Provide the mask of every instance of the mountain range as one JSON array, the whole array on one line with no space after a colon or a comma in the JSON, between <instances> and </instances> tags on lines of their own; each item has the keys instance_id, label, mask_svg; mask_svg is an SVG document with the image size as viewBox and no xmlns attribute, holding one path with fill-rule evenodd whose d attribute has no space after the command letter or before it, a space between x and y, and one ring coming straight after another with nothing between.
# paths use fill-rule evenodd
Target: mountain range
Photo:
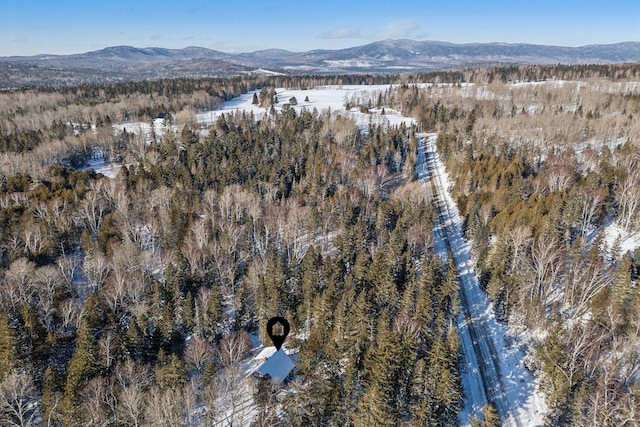
<instances>
[{"instance_id":1,"label":"mountain range","mask_svg":"<svg viewBox=\"0 0 640 427\"><path fill-rule=\"evenodd\" d=\"M507 64L576 64L640 62L640 42L629 42L613 44L570 47L524 44L490 43L456 44L444 42L404 40L386 40L350 48L335 50L314 50L301 52L273 49L234 54L198 47L188 47L183 49L145 48L118 46L80 54L0 57L0 88L32 86L52 86L69 84L111 82L183 77L220 77L261 73L309 74L370 73L393 73L423 71L469 66Z\"/></svg>"}]
</instances>

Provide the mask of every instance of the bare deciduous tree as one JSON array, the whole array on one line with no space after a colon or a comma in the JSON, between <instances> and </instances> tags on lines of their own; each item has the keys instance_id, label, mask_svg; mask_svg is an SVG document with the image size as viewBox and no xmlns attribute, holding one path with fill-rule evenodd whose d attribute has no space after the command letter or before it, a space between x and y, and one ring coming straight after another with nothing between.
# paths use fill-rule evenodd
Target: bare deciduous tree
<instances>
[{"instance_id":1,"label":"bare deciduous tree","mask_svg":"<svg viewBox=\"0 0 640 427\"><path fill-rule=\"evenodd\" d=\"M90 191L86 193L85 197L80 204L80 212L81 216L79 219L83 221L89 231L93 236L97 236L107 209L107 204L98 191Z\"/></svg>"},{"instance_id":2,"label":"bare deciduous tree","mask_svg":"<svg viewBox=\"0 0 640 427\"><path fill-rule=\"evenodd\" d=\"M127 360L124 364L117 366L115 373L115 381L118 388L118 415L120 420L127 425L137 427L141 425L143 421L144 414L146 410L146 391L150 384L150 372L145 368L135 364L132 360Z\"/></svg>"},{"instance_id":3,"label":"bare deciduous tree","mask_svg":"<svg viewBox=\"0 0 640 427\"><path fill-rule=\"evenodd\" d=\"M542 236L533 242L531 250L532 270L532 279L526 282L524 289L525 293L529 295L529 303L535 298L539 298L543 303L545 303L561 273L563 266L564 254L556 238L547 236Z\"/></svg>"},{"instance_id":4,"label":"bare deciduous tree","mask_svg":"<svg viewBox=\"0 0 640 427\"><path fill-rule=\"evenodd\" d=\"M580 234L583 239L587 238L587 233L592 226L595 218L605 199L605 195L602 191L592 190L588 190L583 194L580 212Z\"/></svg>"},{"instance_id":5,"label":"bare deciduous tree","mask_svg":"<svg viewBox=\"0 0 640 427\"><path fill-rule=\"evenodd\" d=\"M3 425L24 427L33 425L39 414L39 407L36 398L36 389L33 382L33 379L28 373L16 371L10 371L0 384L0 415Z\"/></svg>"},{"instance_id":6,"label":"bare deciduous tree","mask_svg":"<svg viewBox=\"0 0 640 427\"><path fill-rule=\"evenodd\" d=\"M208 363L212 362L215 357L215 349L204 339L195 337L191 339L185 351L185 361L188 367L194 370L198 373L201 373Z\"/></svg>"},{"instance_id":7,"label":"bare deciduous tree","mask_svg":"<svg viewBox=\"0 0 640 427\"><path fill-rule=\"evenodd\" d=\"M113 392L112 384L107 378L99 376L90 380L82 390L80 397L82 409L86 424L94 426L105 427L111 425L116 422L115 415L115 410L117 406L117 402Z\"/></svg>"},{"instance_id":8,"label":"bare deciduous tree","mask_svg":"<svg viewBox=\"0 0 640 427\"><path fill-rule=\"evenodd\" d=\"M619 207L617 221L623 229L628 231L633 229L637 224L637 214L640 207L640 166L635 160L627 166L628 175L618 186L615 191L616 198L617 198Z\"/></svg>"},{"instance_id":9,"label":"bare deciduous tree","mask_svg":"<svg viewBox=\"0 0 640 427\"><path fill-rule=\"evenodd\" d=\"M2 301L6 308L13 309L29 304L34 293L34 282L35 264L26 258L19 258L12 262L5 274L4 286L0 287L0 294L2 297Z\"/></svg>"},{"instance_id":10,"label":"bare deciduous tree","mask_svg":"<svg viewBox=\"0 0 640 427\"><path fill-rule=\"evenodd\" d=\"M202 396L207 406L209 417L215 422L230 426L239 425L245 421L248 414L248 406L249 400L247 382L240 366L240 361L244 358L251 347L247 332L234 332L220 341L217 351L223 367L214 384L207 386Z\"/></svg>"},{"instance_id":11,"label":"bare deciduous tree","mask_svg":"<svg viewBox=\"0 0 640 427\"><path fill-rule=\"evenodd\" d=\"M563 291L563 300L569 315L573 319L578 319L590 309L590 303L592 299L608 286L610 286L613 278L607 268L600 264L590 265L585 259L578 262L568 263L568 270L565 276L565 285Z\"/></svg>"},{"instance_id":12,"label":"bare deciduous tree","mask_svg":"<svg viewBox=\"0 0 640 427\"><path fill-rule=\"evenodd\" d=\"M109 264L105 256L96 250L91 256L85 259L82 268L86 281L87 293L94 292L102 287L109 273L110 269Z\"/></svg>"},{"instance_id":13,"label":"bare deciduous tree","mask_svg":"<svg viewBox=\"0 0 640 427\"><path fill-rule=\"evenodd\" d=\"M181 401L180 390L170 388L162 390L157 387L153 387L149 393L148 403L145 407L145 417L148 425L169 426L178 426L182 425L185 415L185 408Z\"/></svg>"},{"instance_id":14,"label":"bare deciduous tree","mask_svg":"<svg viewBox=\"0 0 640 427\"><path fill-rule=\"evenodd\" d=\"M37 304L38 309L44 320L45 326L49 332L53 332L54 322L54 301L56 294L63 286L63 278L60 270L53 265L48 265L37 269L35 277L36 284Z\"/></svg>"}]
</instances>

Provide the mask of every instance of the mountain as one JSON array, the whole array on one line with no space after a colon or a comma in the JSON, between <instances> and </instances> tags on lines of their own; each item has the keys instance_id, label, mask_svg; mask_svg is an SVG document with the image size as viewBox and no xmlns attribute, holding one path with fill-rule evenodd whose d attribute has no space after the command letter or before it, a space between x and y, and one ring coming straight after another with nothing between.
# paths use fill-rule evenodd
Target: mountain
<instances>
[{"instance_id":1,"label":"mountain","mask_svg":"<svg viewBox=\"0 0 640 427\"><path fill-rule=\"evenodd\" d=\"M153 47L149 48L137 48L129 46L116 46L81 54L65 55L39 55L27 57L19 56L0 58L0 62L67 67L96 67L156 64L203 59L220 59L228 57L228 54L209 49L197 47L189 47L182 49L169 49Z\"/></svg>"},{"instance_id":2,"label":"mountain","mask_svg":"<svg viewBox=\"0 0 640 427\"><path fill-rule=\"evenodd\" d=\"M169 49L156 47L144 48L117 46L80 54L0 57L0 87L18 87L34 85L56 85L98 82L113 82L149 79L184 77L217 77L261 72L265 69L292 74L309 73L390 73L420 71L476 65L515 63L520 64L572 64L640 62L640 43L636 42L570 47L524 44L490 43L457 44L437 41L386 40L355 47L337 50L313 50L305 52L295 52L279 49L270 49L247 53L232 54L199 47L189 47L182 49Z\"/></svg>"}]
</instances>

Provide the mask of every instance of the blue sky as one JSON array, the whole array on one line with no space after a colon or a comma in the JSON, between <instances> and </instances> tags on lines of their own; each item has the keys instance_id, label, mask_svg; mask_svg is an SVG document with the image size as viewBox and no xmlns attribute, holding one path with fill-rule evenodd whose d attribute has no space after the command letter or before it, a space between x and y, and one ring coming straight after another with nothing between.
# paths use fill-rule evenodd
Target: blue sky
<instances>
[{"instance_id":1,"label":"blue sky","mask_svg":"<svg viewBox=\"0 0 640 427\"><path fill-rule=\"evenodd\" d=\"M92 0L2 0L0 6L0 56L46 53L60 54L79 53L116 45L177 48L199 46L227 52L248 52L269 48L280 48L296 51L315 49L338 49L390 38L449 41L455 43L490 42L525 43L576 46L640 40L640 0L534 0L523 1L441 0L370 0L366 2L355 1L253 0L111 0L99 2Z\"/></svg>"}]
</instances>

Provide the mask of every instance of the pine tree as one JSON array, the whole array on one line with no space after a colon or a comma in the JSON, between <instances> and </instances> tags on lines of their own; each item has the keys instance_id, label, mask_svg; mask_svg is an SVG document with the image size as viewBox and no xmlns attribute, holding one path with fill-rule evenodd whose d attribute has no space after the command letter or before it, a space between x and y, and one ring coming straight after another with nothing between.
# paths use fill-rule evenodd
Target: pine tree
<instances>
[{"instance_id":1,"label":"pine tree","mask_svg":"<svg viewBox=\"0 0 640 427\"><path fill-rule=\"evenodd\" d=\"M158 359L158 364L156 367L157 384L163 389L179 389L187 383L188 374L183 360L173 353L169 356L161 355Z\"/></svg>"},{"instance_id":2,"label":"pine tree","mask_svg":"<svg viewBox=\"0 0 640 427\"><path fill-rule=\"evenodd\" d=\"M373 296L376 307L376 309L381 310L386 307L394 309L397 307L398 299L398 293L392 271L392 266L386 253L385 249L379 249L376 253L368 271L367 280L372 285L373 291Z\"/></svg>"},{"instance_id":3,"label":"pine tree","mask_svg":"<svg viewBox=\"0 0 640 427\"><path fill-rule=\"evenodd\" d=\"M449 333L445 339L438 337L435 340L428 356L429 378L432 383L433 402L432 411L439 423L446 424L450 424L456 421L462 403L460 387L460 379L457 373L457 364L459 352L459 340L456 347L456 340L455 329L453 333Z\"/></svg>"},{"instance_id":4,"label":"pine tree","mask_svg":"<svg viewBox=\"0 0 640 427\"><path fill-rule=\"evenodd\" d=\"M206 318L209 323L213 326L218 324L222 322L223 318L223 301L222 294L220 286L216 283L214 283L211 288L211 290L208 301L206 309Z\"/></svg>"},{"instance_id":5,"label":"pine tree","mask_svg":"<svg viewBox=\"0 0 640 427\"><path fill-rule=\"evenodd\" d=\"M18 347L18 341L16 332L10 324L6 314L2 313L0 316L0 381L4 378L6 374L14 368L18 360L18 355L17 351Z\"/></svg>"},{"instance_id":6,"label":"pine tree","mask_svg":"<svg viewBox=\"0 0 640 427\"><path fill-rule=\"evenodd\" d=\"M145 342L145 335L141 328L138 325L138 321L134 318L132 318L128 328L127 327L126 335L124 342L125 349L130 358L137 361L147 357Z\"/></svg>"},{"instance_id":7,"label":"pine tree","mask_svg":"<svg viewBox=\"0 0 640 427\"><path fill-rule=\"evenodd\" d=\"M382 423L397 421L400 413L399 403L396 397L400 394L400 383L399 379L401 366L400 362L402 358L401 349L397 342L397 337L391 333L388 325L390 321L388 313L385 309L379 317L375 344L370 350L365 361L366 382L366 391L361 404L369 408L373 405L379 406L375 411L381 416L380 420L387 420Z\"/></svg>"},{"instance_id":8,"label":"pine tree","mask_svg":"<svg viewBox=\"0 0 640 427\"><path fill-rule=\"evenodd\" d=\"M368 388L365 394L360 401L358 405L358 411L352 415L353 425L356 427L369 427L373 425L378 426L393 426L397 425L398 420L391 415L392 411L384 394L375 383Z\"/></svg>"},{"instance_id":9,"label":"pine tree","mask_svg":"<svg viewBox=\"0 0 640 427\"><path fill-rule=\"evenodd\" d=\"M289 302L290 296L287 291L287 272L284 257L272 251L267 255L267 262L266 271L264 275L260 280L258 291L258 320L261 327L261 337L263 341L268 342L268 338L265 330L267 320L271 317L279 315L284 315L291 307Z\"/></svg>"},{"instance_id":10,"label":"pine tree","mask_svg":"<svg viewBox=\"0 0 640 427\"><path fill-rule=\"evenodd\" d=\"M430 368L423 357L417 361L412 371L412 379L409 398L409 411L411 418L418 426L437 425L437 421L433 412L434 406L433 400L434 392L433 381L431 377Z\"/></svg>"},{"instance_id":11,"label":"pine tree","mask_svg":"<svg viewBox=\"0 0 640 427\"><path fill-rule=\"evenodd\" d=\"M98 343L93 333L93 329L85 318L78 330L78 335L75 342L75 353L71 360L67 373L67 378L64 391L64 399L62 403L62 412L65 425L73 426L82 425L82 415L79 410L79 399L80 391L88 381L98 373L100 366L98 360Z\"/></svg>"},{"instance_id":12,"label":"pine tree","mask_svg":"<svg viewBox=\"0 0 640 427\"><path fill-rule=\"evenodd\" d=\"M628 324L629 320L629 299L632 293L632 284L631 280L632 274L632 261L630 256L627 252L622 258L613 282L611 291L612 305L615 313L620 314L620 324L623 325Z\"/></svg>"},{"instance_id":13,"label":"pine tree","mask_svg":"<svg viewBox=\"0 0 640 427\"><path fill-rule=\"evenodd\" d=\"M43 421L42 425L50 426L61 425L62 421L61 404L64 397L64 379L57 371L50 366L49 365L45 371L44 380L42 391L41 412Z\"/></svg>"}]
</instances>

